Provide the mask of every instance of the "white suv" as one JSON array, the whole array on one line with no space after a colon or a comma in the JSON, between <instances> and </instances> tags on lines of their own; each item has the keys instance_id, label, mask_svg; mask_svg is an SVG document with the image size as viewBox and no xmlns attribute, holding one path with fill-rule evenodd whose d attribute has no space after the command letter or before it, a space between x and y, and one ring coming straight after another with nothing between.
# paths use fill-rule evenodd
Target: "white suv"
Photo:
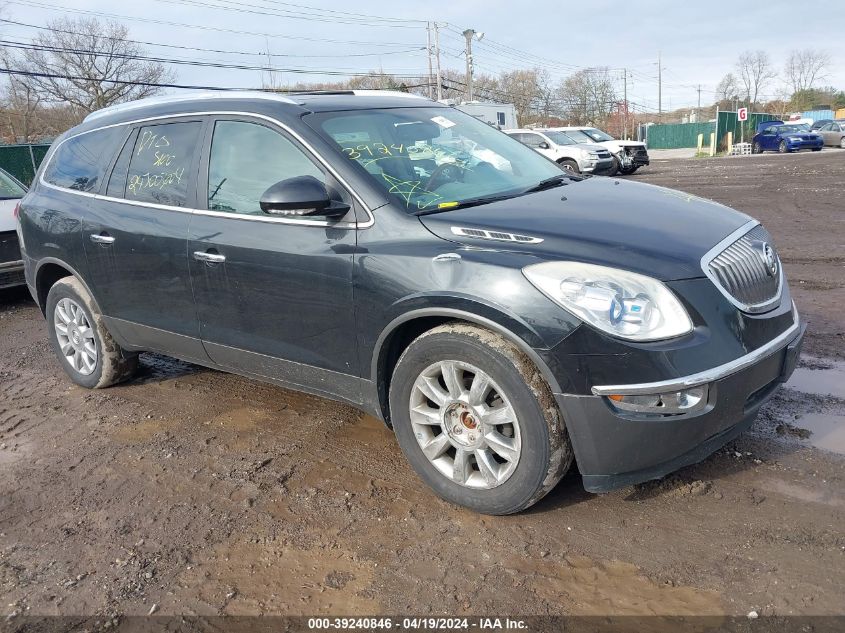
<instances>
[{"instance_id":1,"label":"white suv","mask_svg":"<svg viewBox=\"0 0 845 633\"><path fill-rule=\"evenodd\" d=\"M613 156L605 147L590 143L581 143L575 140L565 133L556 130L534 129L514 129L504 131L505 133L561 165L564 169L577 173L612 175L615 171Z\"/></svg>"},{"instance_id":2,"label":"white suv","mask_svg":"<svg viewBox=\"0 0 845 633\"><path fill-rule=\"evenodd\" d=\"M648 165L650 161L645 143L637 141L619 140L596 128L587 126L577 126L573 127L561 127L552 129L565 133L579 143L596 143L613 153L616 171L625 175L634 173L640 167Z\"/></svg>"},{"instance_id":3,"label":"white suv","mask_svg":"<svg viewBox=\"0 0 845 633\"><path fill-rule=\"evenodd\" d=\"M19 245L18 235L16 231L17 223L15 212L18 203L26 192L26 187L11 175L0 168L0 289L24 284L24 266Z\"/></svg>"}]
</instances>

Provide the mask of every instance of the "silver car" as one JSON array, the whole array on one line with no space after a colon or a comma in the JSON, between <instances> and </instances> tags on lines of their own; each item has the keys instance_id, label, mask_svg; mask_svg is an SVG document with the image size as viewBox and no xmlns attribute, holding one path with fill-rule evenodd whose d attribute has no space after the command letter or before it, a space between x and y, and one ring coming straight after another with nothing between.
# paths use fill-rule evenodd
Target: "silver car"
<instances>
[{"instance_id":1,"label":"silver car","mask_svg":"<svg viewBox=\"0 0 845 633\"><path fill-rule=\"evenodd\" d=\"M9 173L0 168L0 289L21 285L25 284L24 273L24 268L16 229L17 221L15 214L18 202L26 194L26 187Z\"/></svg>"},{"instance_id":2,"label":"silver car","mask_svg":"<svg viewBox=\"0 0 845 633\"><path fill-rule=\"evenodd\" d=\"M559 164L564 169L571 172L601 175L611 175L616 171L612 155L607 149L597 144L581 143L573 139L567 134L556 130L540 129L516 129L512 130L504 130L505 133Z\"/></svg>"},{"instance_id":3,"label":"silver car","mask_svg":"<svg viewBox=\"0 0 845 633\"><path fill-rule=\"evenodd\" d=\"M824 138L824 146L833 146L845 149L845 119L839 119L828 123L815 131Z\"/></svg>"}]
</instances>

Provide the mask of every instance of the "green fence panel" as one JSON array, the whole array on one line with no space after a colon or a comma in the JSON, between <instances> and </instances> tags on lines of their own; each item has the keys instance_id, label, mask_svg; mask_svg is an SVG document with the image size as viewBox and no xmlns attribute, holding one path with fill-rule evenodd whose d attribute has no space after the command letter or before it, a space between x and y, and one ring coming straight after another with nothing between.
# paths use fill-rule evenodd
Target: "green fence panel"
<instances>
[{"instance_id":1,"label":"green fence panel","mask_svg":"<svg viewBox=\"0 0 845 633\"><path fill-rule=\"evenodd\" d=\"M697 147L698 134L703 134L705 147L709 145L710 135L714 130L714 122L706 122L702 123L670 124L651 125L647 127L647 144L649 149L668 149L691 148Z\"/></svg>"},{"instance_id":2,"label":"green fence panel","mask_svg":"<svg viewBox=\"0 0 845 633\"><path fill-rule=\"evenodd\" d=\"M757 124L764 121L775 120L779 117L766 113L749 113L748 120L744 122L739 122L736 111L720 111L717 115L717 146L720 151L727 149L727 134L733 131L733 143L740 143L744 137L745 142L750 142L756 131Z\"/></svg>"},{"instance_id":3,"label":"green fence panel","mask_svg":"<svg viewBox=\"0 0 845 633\"><path fill-rule=\"evenodd\" d=\"M19 145L0 145L0 167L28 186L29 186L34 178L35 172L43 160L50 146L49 144L23 144Z\"/></svg>"}]
</instances>

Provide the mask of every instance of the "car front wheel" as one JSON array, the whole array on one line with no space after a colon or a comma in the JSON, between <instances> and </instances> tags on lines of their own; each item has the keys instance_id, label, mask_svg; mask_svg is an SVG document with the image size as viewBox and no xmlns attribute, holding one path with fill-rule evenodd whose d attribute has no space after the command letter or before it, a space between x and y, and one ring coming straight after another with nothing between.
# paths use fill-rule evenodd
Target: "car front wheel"
<instances>
[{"instance_id":1,"label":"car front wheel","mask_svg":"<svg viewBox=\"0 0 845 633\"><path fill-rule=\"evenodd\" d=\"M88 388L103 388L127 379L134 373L138 364L138 354L126 352L114 340L104 325L102 318L91 296L82 283L74 277L65 277L56 282L49 290L46 303L46 314L48 321L48 333L51 344L65 372L76 384Z\"/></svg>"},{"instance_id":2,"label":"car front wheel","mask_svg":"<svg viewBox=\"0 0 845 633\"><path fill-rule=\"evenodd\" d=\"M845 149L845 137L843 137L840 141L839 147L843 149Z\"/></svg>"},{"instance_id":3,"label":"car front wheel","mask_svg":"<svg viewBox=\"0 0 845 633\"><path fill-rule=\"evenodd\" d=\"M788 147L785 141L781 141L778 148L779 153L788 153L789 151Z\"/></svg>"},{"instance_id":4,"label":"car front wheel","mask_svg":"<svg viewBox=\"0 0 845 633\"><path fill-rule=\"evenodd\" d=\"M754 142L752 145L752 153L755 154L760 154L764 151L759 143L759 142Z\"/></svg>"},{"instance_id":5,"label":"car front wheel","mask_svg":"<svg viewBox=\"0 0 845 633\"><path fill-rule=\"evenodd\" d=\"M433 329L413 341L399 359L390 384L390 404L391 418L400 446L417 474L443 499L485 514L503 515L520 511L534 504L554 487L570 466L572 459L571 444L561 415L549 388L531 361L512 343L488 330L466 323L451 323Z\"/></svg>"},{"instance_id":6,"label":"car front wheel","mask_svg":"<svg viewBox=\"0 0 845 633\"><path fill-rule=\"evenodd\" d=\"M561 168L571 173L580 174L580 169L577 163L573 160L568 159L564 159L559 162Z\"/></svg>"}]
</instances>

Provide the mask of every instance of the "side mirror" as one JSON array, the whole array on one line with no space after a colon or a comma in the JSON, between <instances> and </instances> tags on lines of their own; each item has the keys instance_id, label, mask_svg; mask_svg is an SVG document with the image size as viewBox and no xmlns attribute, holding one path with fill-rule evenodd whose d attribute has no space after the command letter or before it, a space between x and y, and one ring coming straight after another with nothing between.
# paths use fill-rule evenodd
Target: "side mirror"
<instances>
[{"instance_id":1,"label":"side mirror","mask_svg":"<svg viewBox=\"0 0 845 633\"><path fill-rule=\"evenodd\" d=\"M543 141L539 143L538 148L543 149L550 149L550 144L545 141Z\"/></svg>"},{"instance_id":2,"label":"side mirror","mask_svg":"<svg viewBox=\"0 0 845 633\"><path fill-rule=\"evenodd\" d=\"M331 199L325 185L313 176L299 176L277 182L266 190L262 195L259 202L261 210L268 215L291 217L314 216L337 218L344 216L349 210L349 205Z\"/></svg>"}]
</instances>

